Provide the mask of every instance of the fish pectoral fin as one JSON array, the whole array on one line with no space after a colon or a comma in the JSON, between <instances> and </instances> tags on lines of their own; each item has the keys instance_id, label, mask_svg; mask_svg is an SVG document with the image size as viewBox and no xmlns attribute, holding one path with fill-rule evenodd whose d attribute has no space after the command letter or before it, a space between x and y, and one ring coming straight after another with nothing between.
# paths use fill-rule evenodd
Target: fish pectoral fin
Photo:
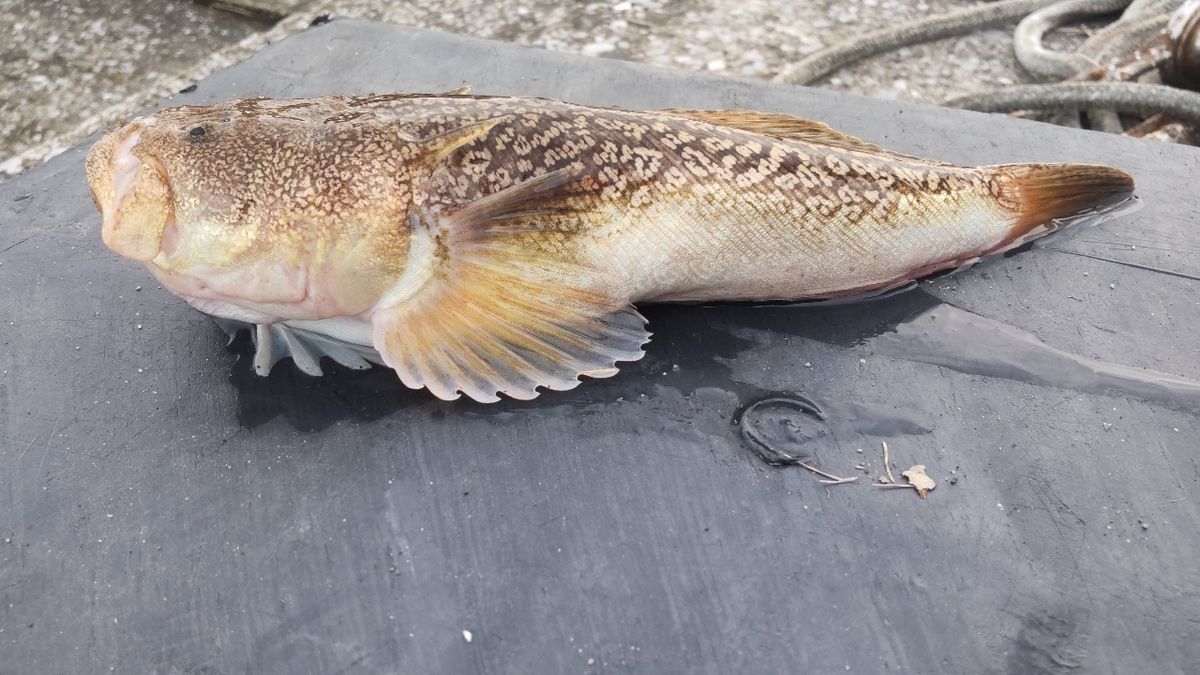
<instances>
[{"instance_id":1,"label":"fish pectoral fin","mask_svg":"<svg viewBox=\"0 0 1200 675\"><path fill-rule=\"evenodd\" d=\"M578 385L580 376L605 377L617 374L616 362L640 360L649 337L644 319L626 299L612 296L602 275L563 248L545 244L553 214L531 209L533 197L543 197L554 205L556 193L569 183L571 174L555 172L414 222L409 267L425 271L400 282L372 317L373 341L384 361L409 388L427 388L440 399L453 400L464 394L479 402L495 402L501 394L521 400L536 398L539 387L565 391Z\"/></svg>"},{"instance_id":2,"label":"fish pectoral fin","mask_svg":"<svg viewBox=\"0 0 1200 675\"><path fill-rule=\"evenodd\" d=\"M643 355L642 346L649 338L644 319L632 306L610 307L604 300L579 291L549 288L515 275L494 275L486 288L444 284L408 302L375 314L375 342L386 364L395 370L405 386L416 389L424 387L440 399L453 400L464 394L479 402L497 402L500 394L525 401L537 397L539 387L566 391L578 385L580 375L601 378L617 374L616 362L639 360Z\"/></svg>"},{"instance_id":3,"label":"fish pectoral fin","mask_svg":"<svg viewBox=\"0 0 1200 675\"><path fill-rule=\"evenodd\" d=\"M776 138L824 145L850 151L890 157L911 159L915 158L890 151L852 136L841 133L822 123L780 113L768 113L737 109L715 110L666 109L657 112L673 116L686 118ZM927 159L921 159L925 162L934 163Z\"/></svg>"}]
</instances>

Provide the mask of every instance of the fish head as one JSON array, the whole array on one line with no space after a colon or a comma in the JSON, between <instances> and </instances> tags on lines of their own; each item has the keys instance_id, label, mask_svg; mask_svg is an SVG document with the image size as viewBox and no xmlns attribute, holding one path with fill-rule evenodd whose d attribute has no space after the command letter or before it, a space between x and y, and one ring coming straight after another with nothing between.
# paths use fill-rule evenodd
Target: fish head
<instances>
[{"instance_id":1,"label":"fish head","mask_svg":"<svg viewBox=\"0 0 1200 675\"><path fill-rule=\"evenodd\" d=\"M342 133L336 146L316 126L300 120L261 114L243 101L241 110L227 105L170 108L115 128L97 142L88 155L85 169L94 200L103 217L103 243L121 256L143 262L168 289L198 305L197 298L231 304L281 318L316 318L361 310L382 291L376 288L386 276L361 261L403 260L407 240L380 242L370 235L383 219L406 223L397 213L408 209L408 193L394 187L395 178L381 178L367 162L355 162L354 150L368 141ZM393 238L406 236L402 227L385 228ZM376 253L390 245L387 255L362 255L365 247Z\"/></svg>"},{"instance_id":2,"label":"fish head","mask_svg":"<svg viewBox=\"0 0 1200 675\"><path fill-rule=\"evenodd\" d=\"M184 107L165 110L153 116L136 119L106 134L91 150L86 161L87 176L95 203L103 215L102 237L106 245L124 257L145 262L172 257L177 264L194 262L217 268L243 258L256 225L251 212L254 205L262 203L270 187L253 172L266 161L263 151L248 140L271 141L279 133L266 134L250 119L235 119L215 113L213 108Z\"/></svg>"},{"instance_id":3,"label":"fish head","mask_svg":"<svg viewBox=\"0 0 1200 675\"><path fill-rule=\"evenodd\" d=\"M111 131L92 147L86 159L86 174L94 202L103 217L102 236L104 243L115 252L134 260L147 261L157 256L167 229L175 221L174 201L165 169L157 158L144 152L138 145L146 123L139 119Z\"/></svg>"}]
</instances>

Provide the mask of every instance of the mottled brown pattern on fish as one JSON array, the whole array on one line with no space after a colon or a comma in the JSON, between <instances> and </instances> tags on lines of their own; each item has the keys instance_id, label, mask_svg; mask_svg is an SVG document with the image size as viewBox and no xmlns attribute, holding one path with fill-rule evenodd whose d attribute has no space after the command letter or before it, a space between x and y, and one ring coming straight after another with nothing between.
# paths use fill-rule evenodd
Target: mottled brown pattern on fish
<instances>
[{"instance_id":1,"label":"mottled brown pattern on fish","mask_svg":"<svg viewBox=\"0 0 1200 675\"><path fill-rule=\"evenodd\" d=\"M911 258L953 266L956 260L983 253L1005 238L985 233L992 222L1001 232L1018 222L1023 193L1005 167L959 167L897 155L796 118L729 111L705 118L711 111L635 112L587 107L543 99L449 95L386 95L281 101L248 99L215 106L171 109L155 115L156 132L144 142L147 152L172 155L173 183L184 186L184 211L202 212L205 202L226 224L228 262L270 257L309 265L329 259L323 248L335 243L369 268L360 277L375 280L398 276L408 255L413 218L428 225L468 203L566 168L577 175L525 221L507 219L506 243L555 259L603 271L612 287L635 298L684 299L729 295L729 299L782 298L833 292L853 278L867 289L903 276ZM739 264L761 266L761 279L738 271ZM163 126L177 125L176 138L163 138Z\"/></svg>"},{"instance_id":2,"label":"mottled brown pattern on fish","mask_svg":"<svg viewBox=\"0 0 1200 675\"><path fill-rule=\"evenodd\" d=\"M199 114L235 128L239 117L268 117L280 120L283 135L289 120L297 120L297 133L312 134L312 122L322 122L313 153L329 171L326 179L318 169L312 186L295 186L291 170L295 163L284 154L270 165L278 175L264 175L252 158L261 156L261 149L246 147L246 161L231 162L244 171L238 180L278 182L288 194L312 195L304 207L336 213L358 197L352 188L339 181L339 169L348 161L374 175L403 175L411 170L420 142L484 120L502 118L486 136L457 150L431 179L428 207L459 204L553 170L574 166L587 174L572 190L590 208L610 203L635 212L681 191L702 192L712 203L726 202L734 189L755 195L764 209L787 208L798 227L810 214L828 220L893 222L897 208L918 199L932 200L969 193L996 198L1006 207L1015 208L1015 200L1000 178L985 179L979 170L926 165L777 139L671 115L585 108L558 102L531 99L386 95L281 104L263 99L247 99L228 107L181 108L181 117L191 120ZM596 223L576 217L555 224L561 233L585 232ZM285 139L256 139L252 142L282 144Z\"/></svg>"},{"instance_id":3,"label":"mottled brown pattern on fish","mask_svg":"<svg viewBox=\"0 0 1200 675\"><path fill-rule=\"evenodd\" d=\"M261 324L287 323L356 345L371 345L406 384L449 400L463 393L480 401L536 397L539 388L570 389L581 375L604 377L616 373L615 362L639 359L649 335L631 302L825 298L884 289L1011 247L1046 232L1050 220L1112 205L1132 191L1130 177L1112 168L1077 165L1018 165L966 168L898 155L811 121L750 111L678 110L635 112L585 107L547 100L446 95L387 95L278 101L250 99L214 106L167 110L107 134L87 156L88 179L104 218L102 236L109 247L146 265L167 287L209 314Z\"/></svg>"},{"instance_id":4,"label":"mottled brown pattern on fish","mask_svg":"<svg viewBox=\"0 0 1200 675\"><path fill-rule=\"evenodd\" d=\"M458 151L439 187L447 203L457 203L491 193L532 176L570 166L582 168L592 180L577 186L582 199L597 194L600 201L615 201L635 210L681 190L711 186L713 199L721 199L720 191L730 188L758 193L762 199L786 198L798 220L811 212L825 218L847 217L854 222L870 214L887 221L902 200L969 190L984 196L1000 190L999 184L988 184L977 170L927 167L769 138L673 116L573 109L565 104L552 104L533 113L508 101L479 101L477 114L465 115L461 106L447 107L432 101L405 99L407 126L419 137L432 137L464 124L501 115L508 116L483 139Z\"/></svg>"}]
</instances>

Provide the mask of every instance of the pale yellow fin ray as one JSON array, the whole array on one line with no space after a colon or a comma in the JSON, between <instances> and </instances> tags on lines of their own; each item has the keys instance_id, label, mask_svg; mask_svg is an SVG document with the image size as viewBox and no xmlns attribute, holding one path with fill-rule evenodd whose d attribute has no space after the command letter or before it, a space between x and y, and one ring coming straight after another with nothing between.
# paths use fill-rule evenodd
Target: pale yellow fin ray
<instances>
[{"instance_id":1,"label":"pale yellow fin ray","mask_svg":"<svg viewBox=\"0 0 1200 675\"><path fill-rule=\"evenodd\" d=\"M522 374L531 370L535 367L523 359L495 339L488 339L487 334L481 334L477 347L461 354L459 360L472 368L472 387L481 394L489 383L494 383L496 390L501 391L514 398L530 399L536 395L537 382ZM480 354L489 355L490 360Z\"/></svg>"},{"instance_id":2,"label":"pale yellow fin ray","mask_svg":"<svg viewBox=\"0 0 1200 675\"><path fill-rule=\"evenodd\" d=\"M518 368L533 368L544 367L545 363L535 364L530 362L530 356L536 355L544 361L557 362L566 362L572 358L571 354L560 349L554 344L539 337L543 333L554 330L558 327L546 322L532 319L526 314L527 320L518 324L514 322L497 324L487 336L492 344L501 347L504 353L515 355L517 353L502 345L517 343L530 343L535 349L525 351L523 356L519 357L522 363L513 365ZM480 323L486 323L492 319L486 314L479 314L478 318Z\"/></svg>"},{"instance_id":3,"label":"pale yellow fin ray","mask_svg":"<svg viewBox=\"0 0 1200 675\"><path fill-rule=\"evenodd\" d=\"M452 355L462 367L464 380L472 389L463 391L477 401L490 396L485 390L489 382L498 383L500 390L534 390L538 384L520 375L521 368L532 368L530 364L505 347L492 336L481 332L477 337L477 347L469 348L459 345ZM464 335L470 325L477 325L483 317L470 305L460 308L448 308L447 330ZM480 352L490 355L491 359L485 358Z\"/></svg>"},{"instance_id":4,"label":"pale yellow fin ray","mask_svg":"<svg viewBox=\"0 0 1200 675\"><path fill-rule=\"evenodd\" d=\"M427 387L435 396L450 400L462 394L479 401L494 401L500 393L518 399L536 398L540 388L563 390L577 386L580 376L604 377L616 374L616 362L638 360L648 336L644 320L625 298L612 296L603 274L585 261L581 252L561 243L550 250L539 244L543 234L552 233L558 217L576 207L567 194L580 172L570 170L548 174L469 203L424 214L414 226L413 237L427 239L410 247L428 257L408 263L416 269L429 269L428 276L407 278L408 286L389 291L390 305L377 308L372 320L375 346L408 386Z\"/></svg>"}]
</instances>

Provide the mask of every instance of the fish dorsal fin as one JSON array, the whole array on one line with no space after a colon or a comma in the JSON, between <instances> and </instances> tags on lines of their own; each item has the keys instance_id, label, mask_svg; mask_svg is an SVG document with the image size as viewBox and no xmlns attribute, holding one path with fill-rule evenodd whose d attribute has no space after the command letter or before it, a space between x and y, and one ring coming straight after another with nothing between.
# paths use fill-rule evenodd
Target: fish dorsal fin
<instances>
[{"instance_id":1,"label":"fish dorsal fin","mask_svg":"<svg viewBox=\"0 0 1200 675\"><path fill-rule=\"evenodd\" d=\"M862 140L836 131L824 123L804 119L781 113L766 113L742 109L711 110L667 109L658 112L781 139L823 145L856 152L893 157L906 157Z\"/></svg>"},{"instance_id":2,"label":"fish dorsal fin","mask_svg":"<svg viewBox=\"0 0 1200 675\"><path fill-rule=\"evenodd\" d=\"M455 127L437 135L424 139L422 142L431 156L431 161L436 164L440 162L456 150L485 136L497 125L508 118L508 116L501 116L467 123L459 127Z\"/></svg>"},{"instance_id":3,"label":"fish dorsal fin","mask_svg":"<svg viewBox=\"0 0 1200 675\"><path fill-rule=\"evenodd\" d=\"M518 399L533 399L539 387L563 391L579 384L579 376L608 377L617 373L616 362L638 360L650 335L644 330L645 320L625 298L612 296L600 273L584 262L552 227L573 205L568 191L578 174L560 170L520 183L474 201L439 210L435 207L411 216L412 237L406 272L381 302L373 316L373 342L387 365L411 388L425 387L442 400L454 400L462 393L479 402L497 401L499 393Z\"/></svg>"}]
</instances>

